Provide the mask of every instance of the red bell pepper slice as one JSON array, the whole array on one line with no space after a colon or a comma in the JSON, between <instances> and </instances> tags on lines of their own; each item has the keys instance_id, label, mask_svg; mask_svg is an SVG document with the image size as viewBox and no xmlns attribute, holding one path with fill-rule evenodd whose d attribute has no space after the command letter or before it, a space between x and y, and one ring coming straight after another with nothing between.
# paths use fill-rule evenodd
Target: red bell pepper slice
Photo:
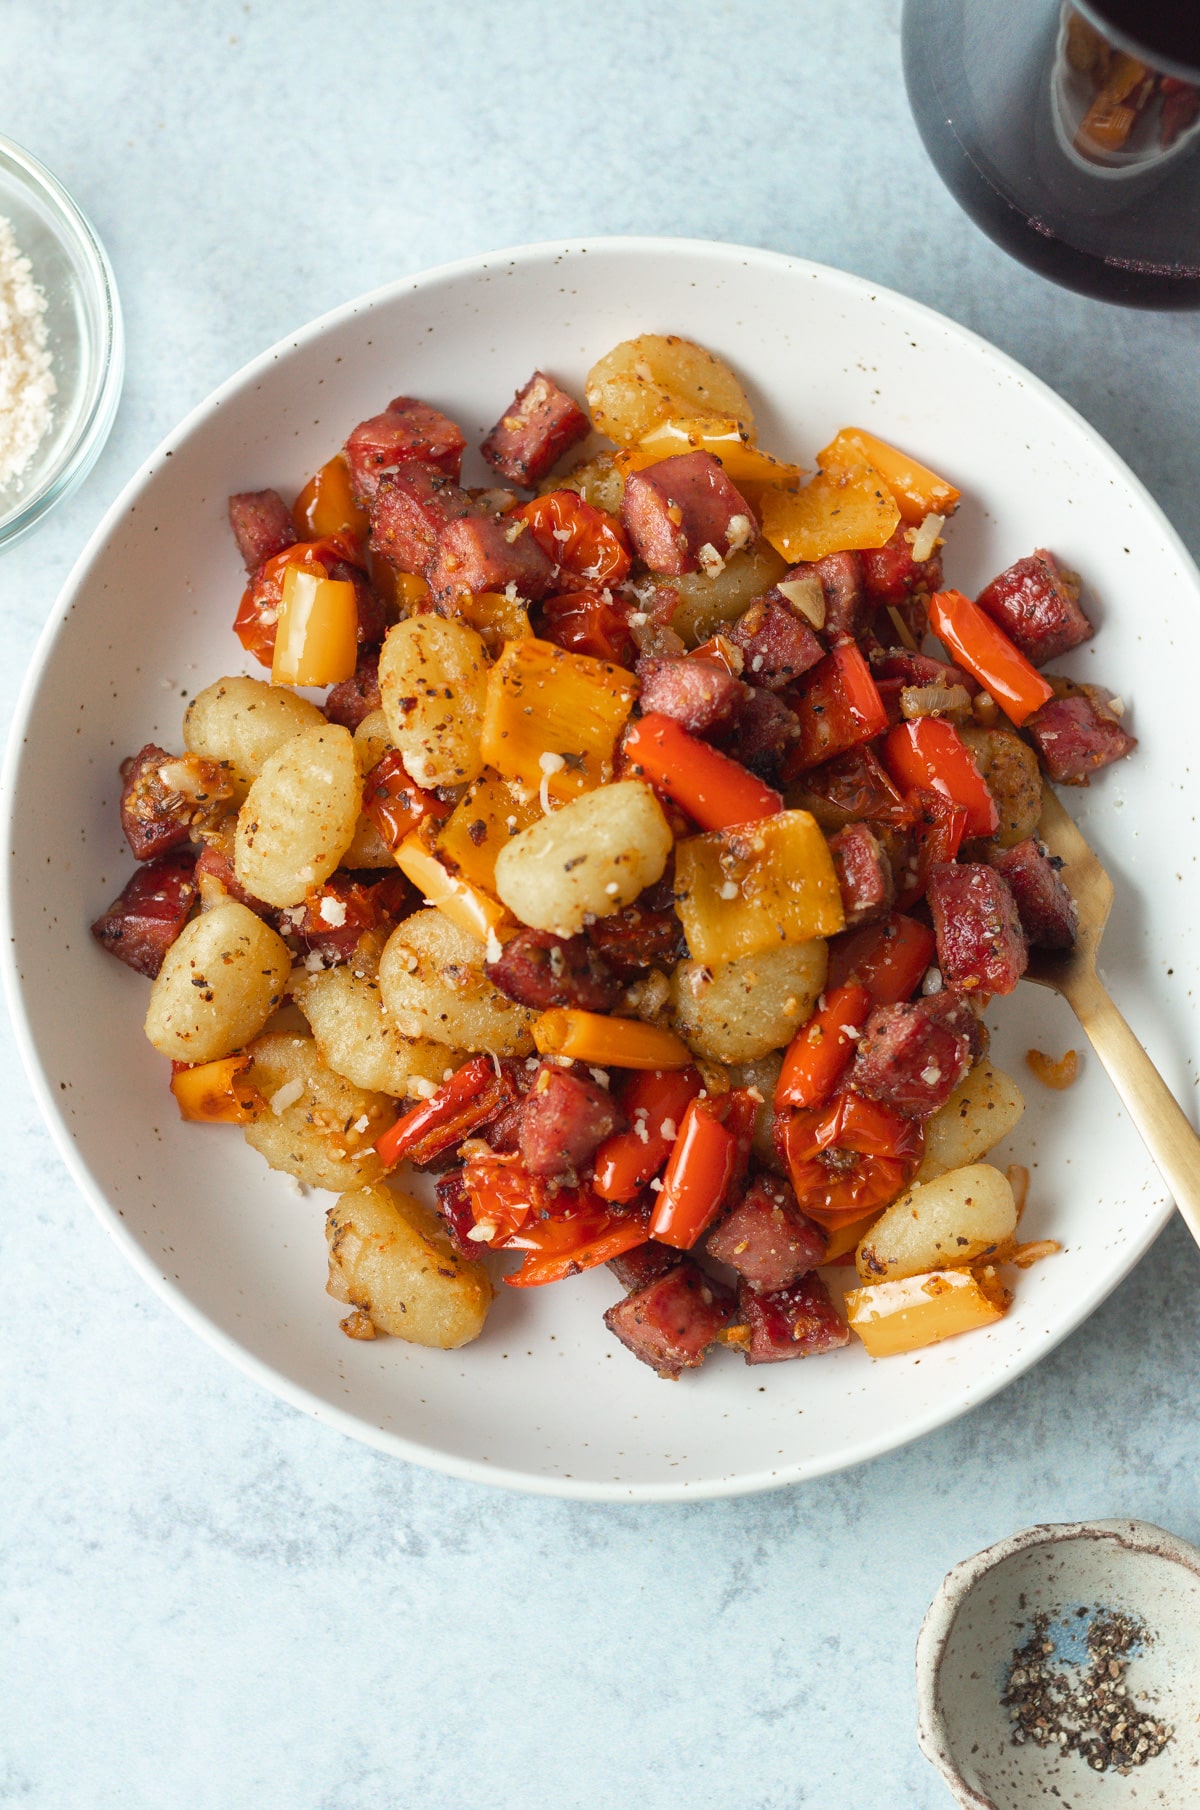
<instances>
[{"instance_id":1,"label":"red bell pepper slice","mask_svg":"<svg viewBox=\"0 0 1200 1810\"><path fill-rule=\"evenodd\" d=\"M691 1249L717 1216L738 1167L738 1138L723 1122L720 1099L695 1099L687 1108L652 1214L649 1230L650 1237L679 1249Z\"/></svg>"},{"instance_id":2,"label":"red bell pepper slice","mask_svg":"<svg viewBox=\"0 0 1200 1810\"><path fill-rule=\"evenodd\" d=\"M584 500L576 491L565 489L552 491L518 507L512 515L528 522L534 540L555 564L599 587L611 587L621 584L631 569L632 557L624 527L618 518Z\"/></svg>"},{"instance_id":3,"label":"red bell pepper slice","mask_svg":"<svg viewBox=\"0 0 1200 1810\"><path fill-rule=\"evenodd\" d=\"M924 1134L922 1126L885 1106L847 1091L835 1097L826 1107L789 1114L777 1121L777 1141L803 1211L826 1230L833 1230L894 1199L914 1173L923 1152Z\"/></svg>"},{"instance_id":4,"label":"red bell pepper slice","mask_svg":"<svg viewBox=\"0 0 1200 1810\"><path fill-rule=\"evenodd\" d=\"M614 1134L602 1143L595 1153L593 1189L604 1200L620 1203L631 1201L661 1169L675 1144L685 1112L704 1086L699 1071L691 1067L674 1071L645 1071L635 1074L620 1094L620 1105L632 1129Z\"/></svg>"},{"instance_id":5,"label":"red bell pepper slice","mask_svg":"<svg viewBox=\"0 0 1200 1810\"><path fill-rule=\"evenodd\" d=\"M584 1214L577 1218L541 1220L516 1236L505 1248L521 1248L527 1252L520 1269L504 1277L505 1285L516 1288L540 1286L566 1278L603 1263L646 1241L646 1224L642 1215L608 1213L598 1216Z\"/></svg>"},{"instance_id":6,"label":"red bell pepper slice","mask_svg":"<svg viewBox=\"0 0 1200 1810\"><path fill-rule=\"evenodd\" d=\"M855 643L841 643L789 689L789 699L800 720L800 735L785 768L788 777L828 761L873 738L887 728L887 712L863 654Z\"/></svg>"},{"instance_id":7,"label":"red bell pepper slice","mask_svg":"<svg viewBox=\"0 0 1200 1810\"><path fill-rule=\"evenodd\" d=\"M453 807L415 784L408 775L399 750L389 749L365 777L363 787L363 811L378 831L385 844L394 852L426 817L440 822L449 816Z\"/></svg>"},{"instance_id":8,"label":"red bell pepper slice","mask_svg":"<svg viewBox=\"0 0 1200 1810\"><path fill-rule=\"evenodd\" d=\"M883 745L883 764L904 793L919 789L934 790L967 810L966 834L971 837L993 835L1000 820L994 800L969 751L954 725L942 718L926 717L892 727Z\"/></svg>"},{"instance_id":9,"label":"red bell pepper slice","mask_svg":"<svg viewBox=\"0 0 1200 1810\"><path fill-rule=\"evenodd\" d=\"M995 621L975 603L954 589L935 593L929 600L929 624L955 661L982 684L1017 727L1053 695L1053 689Z\"/></svg>"},{"instance_id":10,"label":"red bell pepper slice","mask_svg":"<svg viewBox=\"0 0 1200 1810\"><path fill-rule=\"evenodd\" d=\"M774 1097L775 1108L795 1107L812 1108L827 1101L853 1059L858 1036L874 1005L870 994L863 985L853 982L828 991L823 1004L797 1032L785 1055Z\"/></svg>"},{"instance_id":11,"label":"red bell pepper slice","mask_svg":"<svg viewBox=\"0 0 1200 1810\"><path fill-rule=\"evenodd\" d=\"M415 1163L428 1163L452 1148L507 1105L514 1103L519 1096L506 1070L498 1074L490 1056L479 1055L467 1062L428 1099L401 1116L376 1142L375 1149L382 1163L389 1169L406 1158Z\"/></svg>"},{"instance_id":12,"label":"red bell pepper slice","mask_svg":"<svg viewBox=\"0 0 1200 1810\"><path fill-rule=\"evenodd\" d=\"M540 630L542 637L566 649L616 664L632 667L637 655L637 648L625 614L610 598L595 590L583 589L552 596L542 603Z\"/></svg>"},{"instance_id":13,"label":"red bell pepper slice","mask_svg":"<svg viewBox=\"0 0 1200 1810\"><path fill-rule=\"evenodd\" d=\"M774 815L784 808L781 794L758 779L749 770L683 729L673 718L653 712L641 718L627 734L624 744L625 763L639 770L654 787L683 808L703 830L719 830Z\"/></svg>"},{"instance_id":14,"label":"red bell pepper slice","mask_svg":"<svg viewBox=\"0 0 1200 1810\"><path fill-rule=\"evenodd\" d=\"M936 947L933 931L920 921L897 912L887 918L835 938L830 942L827 987L838 988L854 980L867 990L874 1005L891 1005L910 999L934 959Z\"/></svg>"},{"instance_id":15,"label":"red bell pepper slice","mask_svg":"<svg viewBox=\"0 0 1200 1810\"><path fill-rule=\"evenodd\" d=\"M912 835L914 847L914 860L909 879L898 890L896 905L905 912L925 894L931 869L937 862L954 862L966 834L969 814L964 806L953 803L938 791L915 789L906 796L913 811Z\"/></svg>"}]
</instances>

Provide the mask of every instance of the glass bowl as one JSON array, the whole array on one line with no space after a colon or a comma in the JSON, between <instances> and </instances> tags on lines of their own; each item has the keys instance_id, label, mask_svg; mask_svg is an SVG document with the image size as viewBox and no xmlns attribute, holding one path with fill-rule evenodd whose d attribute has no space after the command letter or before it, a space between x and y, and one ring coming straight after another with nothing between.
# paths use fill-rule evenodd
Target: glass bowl
<instances>
[{"instance_id":1,"label":"glass bowl","mask_svg":"<svg viewBox=\"0 0 1200 1810\"><path fill-rule=\"evenodd\" d=\"M33 278L46 297L47 344L57 387L50 425L24 472L0 487L0 547L18 538L75 489L94 464L111 430L120 395L124 369L124 341L121 311L112 269L92 226L56 178L24 149L0 136L0 216L9 219L18 248L31 261Z\"/></svg>"}]
</instances>

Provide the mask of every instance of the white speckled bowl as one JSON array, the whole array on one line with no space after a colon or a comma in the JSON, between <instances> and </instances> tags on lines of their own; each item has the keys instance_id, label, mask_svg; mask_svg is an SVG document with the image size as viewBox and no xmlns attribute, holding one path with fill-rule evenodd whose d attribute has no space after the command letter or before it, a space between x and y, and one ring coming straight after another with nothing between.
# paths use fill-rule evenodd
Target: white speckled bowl
<instances>
[{"instance_id":1,"label":"white speckled bowl","mask_svg":"<svg viewBox=\"0 0 1200 1810\"><path fill-rule=\"evenodd\" d=\"M398 392L424 396L459 420L474 445L538 364L578 393L593 360L636 331L681 331L731 359L750 388L764 446L806 461L847 421L872 428L954 479L964 494L948 547L948 580L971 591L1032 547L1047 544L1084 575L1099 633L1064 663L1079 678L1107 678L1129 698L1139 754L1070 802L1117 883L1103 954L1111 988L1179 1098L1192 1098L1191 1056L1200 1046L1200 915L1193 904L1200 837L1186 793L1193 741L1198 575L1159 509L1099 436L1043 384L965 329L877 285L799 260L729 245L637 239L563 243L483 256L403 281L342 308L261 355L199 407L134 476L83 554L35 658L15 719L7 767L5 972L18 1040L62 1154L107 1227L153 1288L232 1360L297 1406L386 1450L480 1480L594 1499L682 1499L764 1489L851 1465L937 1427L1007 1384L1086 1317L1145 1250L1170 1212L1164 1188L1098 1064L1084 1054L1079 1082L1064 1094L1027 1084L1028 1112L995 1160L1028 1162L1033 1176L1024 1230L1067 1247L1019 1278L1013 1310L994 1327L877 1364L859 1343L826 1358L750 1369L725 1352L676 1384L663 1383L617 1344L601 1321L619 1288L603 1268L544 1290L504 1290L479 1342L453 1354L344 1338L325 1286L324 1200L302 1200L230 1131L180 1124L159 1059L142 1036L146 982L95 949L86 927L122 887L132 865L117 822L118 760L147 741L178 744L183 694L246 665L230 626L244 578L225 515L228 492L274 485L292 495L357 422ZM1082 1040L1068 1007L1048 992L1025 987L990 1011L997 1062L1016 1075L1031 1042L1056 1055ZM474 452L466 481L485 475Z\"/></svg>"},{"instance_id":2,"label":"white speckled bowl","mask_svg":"<svg viewBox=\"0 0 1200 1810\"><path fill-rule=\"evenodd\" d=\"M1029 1810L1042 1803L1063 1810L1160 1806L1162 1810L1193 1810L1200 1802L1200 1550L1148 1522L1115 1520L1038 1526L1011 1536L958 1565L947 1575L926 1617L917 1642L918 1736L923 1752L941 1772L959 1804L973 1810ZM1081 1605L1119 1611L1139 1619L1153 1638L1129 1659L1127 1678L1132 1693L1147 1692L1156 1714L1173 1726L1174 1736L1161 1753L1127 1774L1094 1772L1078 1755L1060 1756L1054 1748L1011 1742L1012 1723L1001 1701L1004 1675L1015 1649L1026 1642L1034 1614L1069 1615Z\"/></svg>"}]
</instances>

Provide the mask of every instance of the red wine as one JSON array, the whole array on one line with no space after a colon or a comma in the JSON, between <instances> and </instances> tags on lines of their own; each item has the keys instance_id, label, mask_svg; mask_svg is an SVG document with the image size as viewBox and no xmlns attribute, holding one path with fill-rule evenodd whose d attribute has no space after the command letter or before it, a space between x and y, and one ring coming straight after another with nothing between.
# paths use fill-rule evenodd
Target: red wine
<instances>
[{"instance_id":1,"label":"red wine","mask_svg":"<svg viewBox=\"0 0 1200 1810\"><path fill-rule=\"evenodd\" d=\"M1004 249L1060 284L1106 300L1148 308L1200 308L1200 9L1193 0L1104 0L1084 8L1051 0L1017 6L1013 0L906 0L903 37L905 78L916 123L935 166L964 209Z\"/></svg>"}]
</instances>

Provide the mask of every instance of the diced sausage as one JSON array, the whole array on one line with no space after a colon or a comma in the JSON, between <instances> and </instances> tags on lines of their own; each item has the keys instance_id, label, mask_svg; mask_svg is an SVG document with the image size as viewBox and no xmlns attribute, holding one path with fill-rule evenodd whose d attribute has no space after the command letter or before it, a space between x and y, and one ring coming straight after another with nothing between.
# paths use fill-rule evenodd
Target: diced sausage
<instances>
[{"instance_id":1,"label":"diced sausage","mask_svg":"<svg viewBox=\"0 0 1200 1810\"><path fill-rule=\"evenodd\" d=\"M483 1258L487 1248L484 1242L471 1239L469 1235L475 1224L469 1192L465 1185L462 1168L457 1166L439 1178L435 1186L436 1208L443 1220L451 1243L459 1255L470 1260Z\"/></svg>"},{"instance_id":2,"label":"diced sausage","mask_svg":"<svg viewBox=\"0 0 1200 1810\"><path fill-rule=\"evenodd\" d=\"M973 695L979 690L977 682L968 674L952 664L926 655L892 647L872 649L870 656L870 667L876 682L896 680L908 687L942 686L948 688L957 685Z\"/></svg>"},{"instance_id":3,"label":"diced sausage","mask_svg":"<svg viewBox=\"0 0 1200 1810\"><path fill-rule=\"evenodd\" d=\"M1079 604L1080 582L1077 574L1059 565L1052 553L1040 548L1033 555L1016 561L981 591L976 602L1001 627L1032 664L1039 667L1092 637L1094 629Z\"/></svg>"},{"instance_id":4,"label":"diced sausage","mask_svg":"<svg viewBox=\"0 0 1200 1810\"><path fill-rule=\"evenodd\" d=\"M278 914L276 909L245 890L238 881L232 857L232 838L221 835L213 840L205 840L198 850L195 863L195 877L203 895L202 882L206 876L214 879L233 900L246 906L274 927L277 923Z\"/></svg>"},{"instance_id":5,"label":"diced sausage","mask_svg":"<svg viewBox=\"0 0 1200 1810\"><path fill-rule=\"evenodd\" d=\"M1053 949L1065 949L1073 946L1077 935L1077 910L1075 902L1060 874L1061 860L1051 856L1035 838L1029 838L1010 848L989 852L989 863L1004 877L1013 893L1027 941L1034 946Z\"/></svg>"},{"instance_id":6,"label":"diced sausage","mask_svg":"<svg viewBox=\"0 0 1200 1810\"><path fill-rule=\"evenodd\" d=\"M522 486L532 486L541 482L568 449L586 437L591 428L587 417L575 401L545 374L537 370L480 446L481 454L503 479Z\"/></svg>"},{"instance_id":7,"label":"diced sausage","mask_svg":"<svg viewBox=\"0 0 1200 1810\"><path fill-rule=\"evenodd\" d=\"M981 1022L962 995L945 988L937 994L906 1003L876 1007L866 1022L848 1083L857 1092L917 1119L927 1118L944 1104L984 1051L986 1032Z\"/></svg>"},{"instance_id":8,"label":"diced sausage","mask_svg":"<svg viewBox=\"0 0 1200 1810\"><path fill-rule=\"evenodd\" d=\"M1073 687L1068 695L1056 695L1025 720L1023 728L1035 746L1042 768L1053 783L1087 785L1093 773L1129 754L1137 744L1135 738L1125 730L1100 687Z\"/></svg>"},{"instance_id":9,"label":"diced sausage","mask_svg":"<svg viewBox=\"0 0 1200 1810\"><path fill-rule=\"evenodd\" d=\"M628 981L639 979L647 967L667 968L686 953L681 922L673 908L656 906L639 900L622 910L595 921L586 931L586 937L613 973Z\"/></svg>"},{"instance_id":10,"label":"diced sausage","mask_svg":"<svg viewBox=\"0 0 1200 1810\"><path fill-rule=\"evenodd\" d=\"M589 1163L599 1144L623 1124L622 1114L606 1088L590 1077L546 1063L539 1068L523 1103L518 1142L526 1168L535 1176L572 1178Z\"/></svg>"},{"instance_id":11,"label":"diced sausage","mask_svg":"<svg viewBox=\"0 0 1200 1810\"><path fill-rule=\"evenodd\" d=\"M381 707L381 697L378 675L378 652L369 650L360 653L354 676L332 687L327 696L323 708L328 720L354 731L368 716Z\"/></svg>"},{"instance_id":12,"label":"diced sausage","mask_svg":"<svg viewBox=\"0 0 1200 1810\"><path fill-rule=\"evenodd\" d=\"M609 1009L620 995L622 984L586 936L561 937L551 933L523 927L505 942L498 958L485 964L486 977L508 998L539 1012L562 1006L601 1013Z\"/></svg>"},{"instance_id":13,"label":"diced sausage","mask_svg":"<svg viewBox=\"0 0 1200 1810\"><path fill-rule=\"evenodd\" d=\"M231 772L226 764L195 755L174 755L154 744L147 744L134 756L122 763L123 788L120 801L121 823L130 849L139 861L165 853L187 839L192 830L211 820L232 794Z\"/></svg>"},{"instance_id":14,"label":"diced sausage","mask_svg":"<svg viewBox=\"0 0 1200 1810\"><path fill-rule=\"evenodd\" d=\"M426 572L435 601L448 603L460 594L504 591L511 583L523 600L536 601L554 589L557 569L528 530L528 524L519 518L493 518L471 515L450 521L439 533L435 555Z\"/></svg>"},{"instance_id":15,"label":"diced sausage","mask_svg":"<svg viewBox=\"0 0 1200 1810\"><path fill-rule=\"evenodd\" d=\"M816 664L826 651L809 625L793 610L775 589L755 600L729 631L728 638L742 651L744 658L744 675L747 681L771 691L781 690Z\"/></svg>"},{"instance_id":16,"label":"diced sausage","mask_svg":"<svg viewBox=\"0 0 1200 1810\"><path fill-rule=\"evenodd\" d=\"M746 1363L751 1365L816 1355L848 1345L850 1331L839 1315L821 1278L812 1272L784 1288L769 1294L757 1294L743 1282L738 1291L738 1318L749 1328L749 1342L742 1348Z\"/></svg>"},{"instance_id":17,"label":"diced sausage","mask_svg":"<svg viewBox=\"0 0 1200 1810\"><path fill-rule=\"evenodd\" d=\"M1011 993L1027 967L1028 953L1015 899L1007 881L994 869L983 864L940 862L931 867L927 885L927 899L933 920L939 964L946 986L965 991L977 990L994 995Z\"/></svg>"},{"instance_id":18,"label":"diced sausage","mask_svg":"<svg viewBox=\"0 0 1200 1810\"><path fill-rule=\"evenodd\" d=\"M792 1187L784 1180L764 1173L757 1176L732 1210L707 1237L706 1248L712 1258L731 1267L755 1292L772 1293L805 1275L823 1261L829 1244L826 1234L800 1212Z\"/></svg>"},{"instance_id":19,"label":"diced sausage","mask_svg":"<svg viewBox=\"0 0 1200 1810\"><path fill-rule=\"evenodd\" d=\"M732 1295L704 1273L688 1258L609 1309L604 1318L607 1326L633 1354L665 1378L676 1379L684 1369L698 1366L722 1329L730 1322L735 1304Z\"/></svg>"},{"instance_id":20,"label":"diced sausage","mask_svg":"<svg viewBox=\"0 0 1200 1810\"><path fill-rule=\"evenodd\" d=\"M415 461L404 465L393 475L381 477L370 504L371 548L401 571L424 576L436 553L439 535L450 523L475 513L471 498L453 479L434 465Z\"/></svg>"},{"instance_id":21,"label":"diced sausage","mask_svg":"<svg viewBox=\"0 0 1200 1810\"><path fill-rule=\"evenodd\" d=\"M916 562L912 555L912 541L915 531L901 523L887 543L882 547L863 551L860 557L864 588L872 606L878 608L890 606L901 608L912 598L926 596L942 587L943 573L940 549L923 562Z\"/></svg>"},{"instance_id":22,"label":"diced sausage","mask_svg":"<svg viewBox=\"0 0 1200 1810\"><path fill-rule=\"evenodd\" d=\"M723 738L728 751L734 754L739 762L763 778L775 780L782 760L800 737L800 724L796 713L775 693L755 685L744 687L744 695L731 728Z\"/></svg>"},{"instance_id":23,"label":"diced sausage","mask_svg":"<svg viewBox=\"0 0 1200 1810\"><path fill-rule=\"evenodd\" d=\"M364 506L373 499L384 476L395 475L401 465L416 461L439 469L456 484L460 476L465 439L457 425L431 406L403 395L392 400L385 411L358 424L347 438L344 450L354 496Z\"/></svg>"},{"instance_id":24,"label":"diced sausage","mask_svg":"<svg viewBox=\"0 0 1200 1810\"><path fill-rule=\"evenodd\" d=\"M831 643L855 638L865 630L872 606L864 589L862 555L854 550L827 555L815 562L791 568L784 581L811 574L820 582L825 598L824 638Z\"/></svg>"},{"instance_id":25,"label":"diced sausage","mask_svg":"<svg viewBox=\"0 0 1200 1810\"><path fill-rule=\"evenodd\" d=\"M687 1260L683 1251L648 1238L647 1241L608 1261L607 1267L614 1273L627 1292L632 1293L657 1280L679 1264Z\"/></svg>"},{"instance_id":26,"label":"diced sausage","mask_svg":"<svg viewBox=\"0 0 1200 1810\"><path fill-rule=\"evenodd\" d=\"M886 851L876 834L864 822L846 826L828 839L842 897L847 929L871 922L887 914L893 904L896 890L894 873Z\"/></svg>"},{"instance_id":27,"label":"diced sausage","mask_svg":"<svg viewBox=\"0 0 1200 1810\"><path fill-rule=\"evenodd\" d=\"M117 899L91 926L91 934L103 948L134 970L150 978L157 977L166 953L182 930L198 894L191 851L177 850L153 859L137 869Z\"/></svg>"},{"instance_id":28,"label":"diced sausage","mask_svg":"<svg viewBox=\"0 0 1200 1810\"><path fill-rule=\"evenodd\" d=\"M665 459L627 477L622 503L622 520L638 554L652 571L675 577L699 569L718 571L726 555L754 544L758 537L757 521L748 503L727 477L718 459L704 450Z\"/></svg>"},{"instance_id":29,"label":"diced sausage","mask_svg":"<svg viewBox=\"0 0 1200 1810\"><path fill-rule=\"evenodd\" d=\"M727 726L731 723L746 695L746 688L719 661L691 656L677 657L648 656L638 659L635 670L641 681L640 703L643 712L664 714L680 722L691 734L704 735Z\"/></svg>"},{"instance_id":30,"label":"diced sausage","mask_svg":"<svg viewBox=\"0 0 1200 1810\"><path fill-rule=\"evenodd\" d=\"M295 543L297 538L290 511L277 491L271 489L255 492L237 493L229 497L228 506L231 528L247 571L252 574L266 561Z\"/></svg>"}]
</instances>

